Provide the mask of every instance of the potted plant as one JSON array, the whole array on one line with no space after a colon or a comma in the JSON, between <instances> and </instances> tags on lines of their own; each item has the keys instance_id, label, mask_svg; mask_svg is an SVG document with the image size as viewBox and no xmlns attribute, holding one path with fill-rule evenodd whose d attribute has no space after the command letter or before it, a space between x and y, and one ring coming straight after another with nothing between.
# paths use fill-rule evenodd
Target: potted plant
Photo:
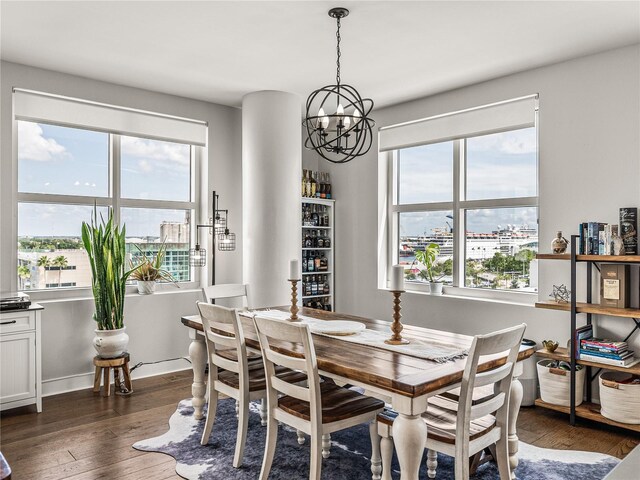
<instances>
[{"instance_id":1,"label":"potted plant","mask_svg":"<svg viewBox=\"0 0 640 480\"><path fill-rule=\"evenodd\" d=\"M93 342L99 356L105 358L116 358L126 351L129 339L126 333L123 320L124 304L127 280L132 271L125 270L125 226L121 228L113 222L113 212L111 208L106 222L101 214L99 223L95 208L90 223L82 222L82 241L88 256L92 274L92 289L95 305L95 311L93 318L97 325Z\"/></svg>"},{"instance_id":2,"label":"potted plant","mask_svg":"<svg viewBox=\"0 0 640 480\"><path fill-rule=\"evenodd\" d=\"M138 294L152 294L155 290L156 282L162 280L170 282L179 287L173 275L168 271L162 268L162 264L166 254L166 238L162 243L155 257L149 258L138 245L134 245L140 253L137 263L130 261L131 269L131 278L137 281Z\"/></svg>"},{"instance_id":3,"label":"potted plant","mask_svg":"<svg viewBox=\"0 0 640 480\"><path fill-rule=\"evenodd\" d=\"M415 252L416 260L420 263L425 266L426 272L430 287L430 293L433 295L442 295L443 284L440 280L442 275L436 278L437 257L440 251L440 246L435 243L431 243L425 246L424 250L419 250Z\"/></svg>"}]
</instances>

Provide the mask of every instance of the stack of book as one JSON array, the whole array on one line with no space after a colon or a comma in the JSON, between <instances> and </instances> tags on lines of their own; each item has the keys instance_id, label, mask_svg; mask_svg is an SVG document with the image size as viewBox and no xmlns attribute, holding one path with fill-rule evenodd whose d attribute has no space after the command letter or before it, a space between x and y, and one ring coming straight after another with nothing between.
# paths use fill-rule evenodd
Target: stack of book
<instances>
[{"instance_id":1,"label":"stack of book","mask_svg":"<svg viewBox=\"0 0 640 480\"><path fill-rule=\"evenodd\" d=\"M634 352L628 349L628 344L625 342L593 338L581 339L580 342L579 359L583 360L618 366L627 367L639 362L640 359L636 360L633 354Z\"/></svg>"},{"instance_id":2,"label":"stack of book","mask_svg":"<svg viewBox=\"0 0 640 480\"><path fill-rule=\"evenodd\" d=\"M597 222L585 222L579 225L579 237L578 254L595 255L613 255L613 248L612 237L619 236L619 226Z\"/></svg>"}]
</instances>

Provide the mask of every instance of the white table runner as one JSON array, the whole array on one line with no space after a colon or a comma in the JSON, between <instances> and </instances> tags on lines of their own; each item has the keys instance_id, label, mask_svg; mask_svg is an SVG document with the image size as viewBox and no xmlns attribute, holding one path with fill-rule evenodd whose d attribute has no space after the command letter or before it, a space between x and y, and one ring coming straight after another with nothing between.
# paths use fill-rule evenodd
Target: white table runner
<instances>
[{"instance_id":1,"label":"white table runner","mask_svg":"<svg viewBox=\"0 0 640 480\"><path fill-rule=\"evenodd\" d=\"M385 343L385 340L390 337L391 332L383 332L375 330L366 329L361 332L351 335L330 335L314 332L316 334L338 339L343 341L371 346L424 359L433 361L437 363L443 363L457 359L463 358L468 355L468 350L455 345L434 341L428 341L412 339L410 344L404 345L392 345ZM248 315L258 315L264 318L271 318L281 320L288 320L290 316L289 312L285 312L278 310L246 311ZM299 315L300 322L310 324L326 321L308 316ZM334 319L337 320L352 320L346 319Z\"/></svg>"}]
</instances>

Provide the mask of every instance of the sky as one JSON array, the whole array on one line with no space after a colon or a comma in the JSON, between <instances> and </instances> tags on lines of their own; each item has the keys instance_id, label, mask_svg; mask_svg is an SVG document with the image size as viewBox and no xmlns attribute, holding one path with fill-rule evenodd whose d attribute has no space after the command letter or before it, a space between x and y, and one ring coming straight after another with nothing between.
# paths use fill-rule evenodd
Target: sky
<instances>
[{"instance_id":1,"label":"sky","mask_svg":"<svg viewBox=\"0 0 640 480\"><path fill-rule=\"evenodd\" d=\"M535 127L521 130L470 138L467 142L467 199L472 200L537 196L536 141ZM399 203L404 205L417 203L448 202L453 201L453 141L404 149L399 152ZM534 228L537 224L537 212L535 208L506 208L467 211L466 226L467 231L489 233L501 226L526 224ZM447 227L446 222L453 223L446 215L452 215L451 210L442 212L404 213L400 215L400 234L410 236L430 234L433 228Z\"/></svg>"},{"instance_id":2,"label":"sky","mask_svg":"<svg viewBox=\"0 0 640 480\"><path fill-rule=\"evenodd\" d=\"M109 134L56 126L20 121L18 125L18 184L20 192L107 197L109 190ZM535 128L520 130L473 138L467 141L467 198L474 199L532 196L537 195L536 146ZM121 142L122 161L121 170L121 188L123 198L186 201L190 200L190 149L187 145L123 136ZM452 201L453 192L453 142L401 149L399 162L400 204ZM18 232L20 236L79 236L81 221L89 221L92 207L67 205L20 204L18 211ZM488 209L467 212L467 231L490 232L508 224L536 226L536 208ZM130 236L159 236L159 223L163 221L184 221L187 212L177 210L123 209L122 216ZM446 227L450 212L402 213L400 220L400 235L420 235L438 227Z\"/></svg>"},{"instance_id":3,"label":"sky","mask_svg":"<svg viewBox=\"0 0 640 480\"><path fill-rule=\"evenodd\" d=\"M20 192L107 197L109 192L109 139L106 133L20 121L18 125L18 186ZM122 136L121 141L121 188L123 198L190 201L190 149L188 145ZM82 221L89 221L93 208L88 206L41 204L20 204L18 211L18 234L34 236L79 236ZM130 236L159 236L159 223L163 221L185 221L186 211L139 209L122 209L122 219L128 223L127 230Z\"/></svg>"}]
</instances>

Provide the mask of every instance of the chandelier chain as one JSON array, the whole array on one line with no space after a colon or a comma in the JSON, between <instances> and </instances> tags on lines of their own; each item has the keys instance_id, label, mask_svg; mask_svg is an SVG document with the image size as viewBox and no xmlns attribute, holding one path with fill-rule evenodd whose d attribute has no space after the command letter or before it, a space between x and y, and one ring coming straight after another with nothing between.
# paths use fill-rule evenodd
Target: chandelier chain
<instances>
[{"instance_id":1,"label":"chandelier chain","mask_svg":"<svg viewBox=\"0 0 640 480\"><path fill-rule=\"evenodd\" d=\"M337 20L337 31L336 35L337 41L337 60L336 62L337 66L336 77L336 81L337 85L340 85L340 59L341 55L340 46L341 37L340 32L340 28L341 24L340 17L338 17Z\"/></svg>"}]
</instances>

